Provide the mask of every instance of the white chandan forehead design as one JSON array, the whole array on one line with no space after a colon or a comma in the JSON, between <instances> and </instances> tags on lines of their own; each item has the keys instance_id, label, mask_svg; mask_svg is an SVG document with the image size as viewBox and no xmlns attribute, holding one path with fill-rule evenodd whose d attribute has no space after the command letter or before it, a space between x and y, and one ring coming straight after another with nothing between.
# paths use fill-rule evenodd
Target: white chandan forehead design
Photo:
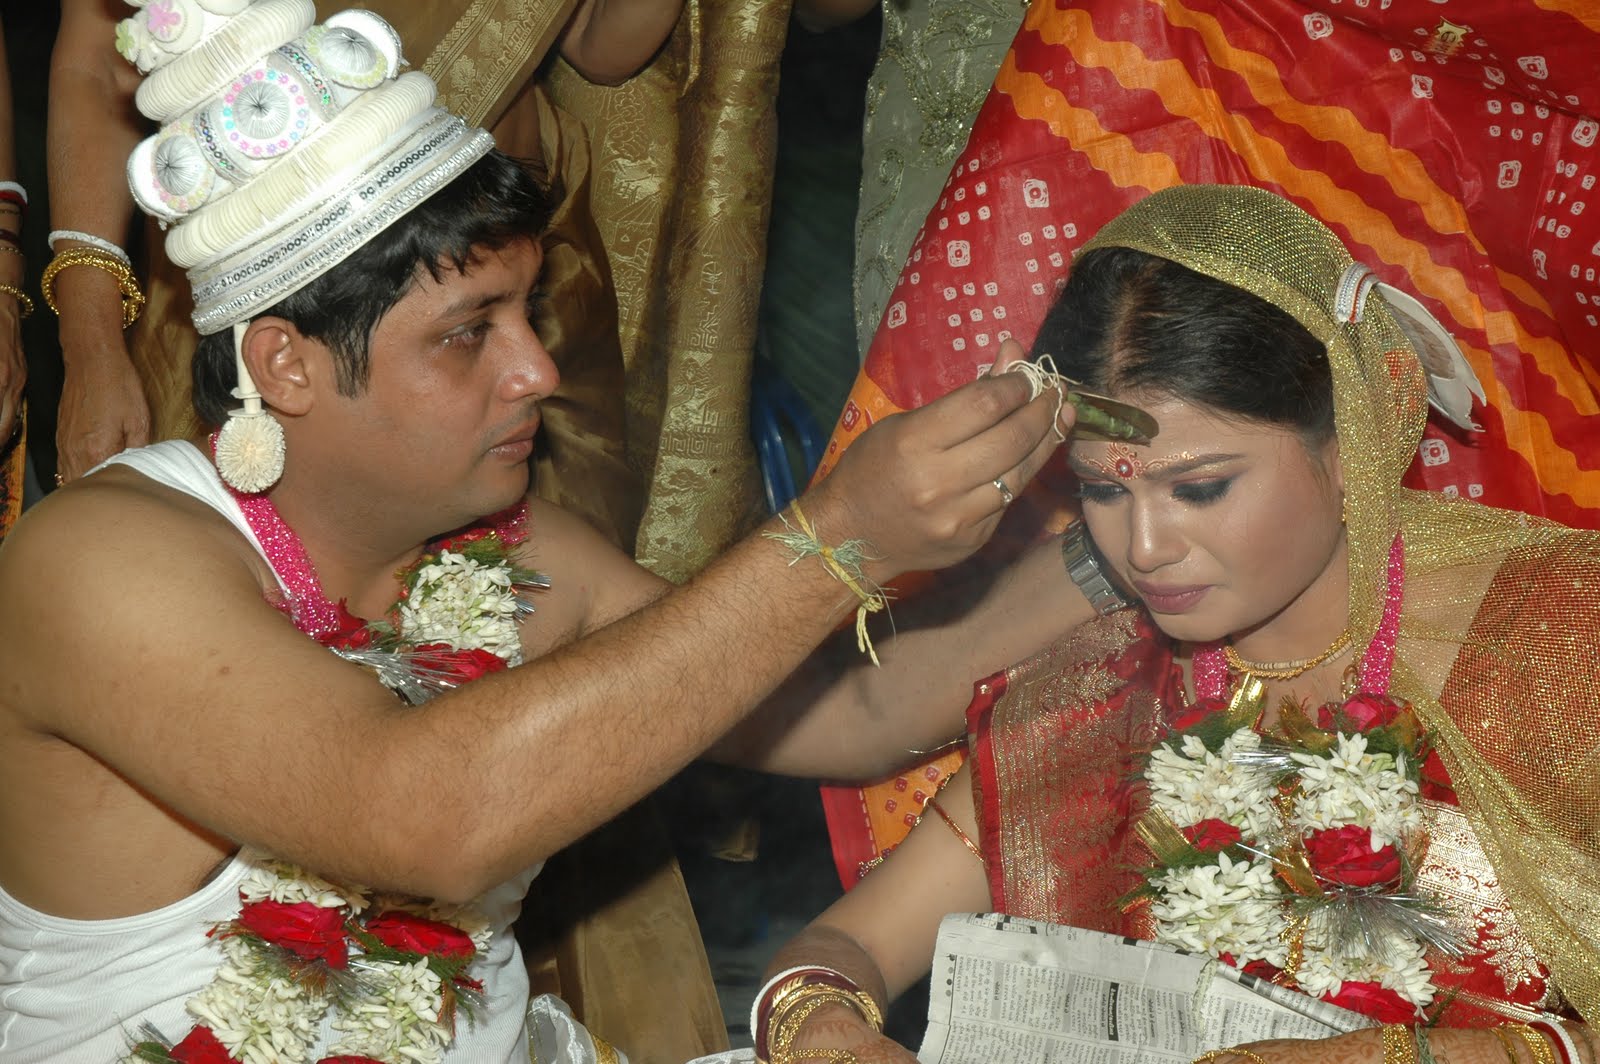
<instances>
[{"instance_id":1,"label":"white chandan forehead design","mask_svg":"<svg viewBox=\"0 0 1600 1064\"><path fill-rule=\"evenodd\" d=\"M173 261L188 270L195 297L195 324L202 334L216 332L260 312L321 275L490 150L493 139L435 106L436 86L425 74L403 70L399 37L381 17L364 10L343 11L316 26L313 0L151 0L117 27L117 49L147 75L135 98L140 111L163 128L139 145L128 162L128 182L139 205L171 228L165 247Z\"/></svg>"}]
</instances>

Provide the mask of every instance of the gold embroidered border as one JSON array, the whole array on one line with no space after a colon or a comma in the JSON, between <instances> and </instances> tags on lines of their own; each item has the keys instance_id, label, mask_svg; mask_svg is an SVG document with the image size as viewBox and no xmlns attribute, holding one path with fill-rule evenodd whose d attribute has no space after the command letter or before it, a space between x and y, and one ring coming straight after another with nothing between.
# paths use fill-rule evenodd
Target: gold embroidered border
<instances>
[{"instance_id":1,"label":"gold embroidered border","mask_svg":"<svg viewBox=\"0 0 1600 1064\"><path fill-rule=\"evenodd\" d=\"M442 104L472 125L492 126L546 55L576 5L576 0L473 0L431 52L422 69L438 83Z\"/></svg>"}]
</instances>

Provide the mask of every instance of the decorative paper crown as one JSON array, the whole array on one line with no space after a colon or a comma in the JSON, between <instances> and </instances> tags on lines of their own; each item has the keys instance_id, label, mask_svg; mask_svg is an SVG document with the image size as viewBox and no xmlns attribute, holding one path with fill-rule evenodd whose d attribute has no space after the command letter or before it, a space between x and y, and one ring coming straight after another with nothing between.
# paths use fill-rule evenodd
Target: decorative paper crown
<instances>
[{"instance_id":1,"label":"decorative paper crown","mask_svg":"<svg viewBox=\"0 0 1600 1064\"><path fill-rule=\"evenodd\" d=\"M165 244L171 260L188 270L195 301L193 320L200 334L212 334L259 313L327 271L490 150L493 138L435 106L436 87L423 72L403 73L400 39L386 21L367 10L344 10L316 26L313 0L130 0L140 11L117 26L117 48L147 76L135 96L139 110L163 128L138 146L128 161L128 179L140 207L173 227Z\"/></svg>"}]
</instances>

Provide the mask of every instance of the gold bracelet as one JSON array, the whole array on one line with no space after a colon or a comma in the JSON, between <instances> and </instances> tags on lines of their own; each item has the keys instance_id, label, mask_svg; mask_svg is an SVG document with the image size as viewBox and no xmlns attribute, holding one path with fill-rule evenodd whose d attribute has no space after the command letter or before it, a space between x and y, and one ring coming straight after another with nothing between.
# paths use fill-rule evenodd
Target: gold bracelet
<instances>
[{"instance_id":1,"label":"gold bracelet","mask_svg":"<svg viewBox=\"0 0 1600 1064\"><path fill-rule=\"evenodd\" d=\"M1504 1025L1491 1027L1492 1032L1500 1042L1507 1056L1509 1064L1520 1064L1520 1058L1517 1052L1515 1044L1510 1033Z\"/></svg>"},{"instance_id":2,"label":"gold bracelet","mask_svg":"<svg viewBox=\"0 0 1600 1064\"><path fill-rule=\"evenodd\" d=\"M1410 1027L1399 1024L1389 1024L1382 1027L1383 1064L1419 1064L1416 1039Z\"/></svg>"},{"instance_id":3,"label":"gold bracelet","mask_svg":"<svg viewBox=\"0 0 1600 1064\"><path fill-rule=\"evenodd\" d=\"M1554 1048L1544 1035L1526 1024L1510 1024L1512 1030L1527 1044L1536 1064L1557 1064Z\"/></svg>"},{"instance_id":4,"label":"gold bracelet","mask_svg":"<svg viewBox=\"0 0 1600 1064\"><path fill-rule=\"evenodd\" d=\"M803 972L788 984L780 988L774 993L769 1009L768 1029L774 1030L787 1019L787 1011L807 999L831 996L850 1006L877 1031L881 1033L885 1024L881 1010L871 995L861 990L851 990L828 983L806 981L806 976Z\"/></svg>"},{"instance_id":5,"label":"gold bracelet","mask_svg":"<svg viewBox=\"0 0 1600 1064\"><path fill-rule=\"evenodd\" d=\"M795 1051L794 1044L804 1023L813 1013L830 1004L843 1004L859 1012L862 1008L854 995L835 987L822 984L807 984L792 991L783 1003L784 1011L779 1015L779 1003L775 1000L769 1026L772 1030L768 1053L769 1064L790 1064L799 1059L812 1058L852 1063L857 1059L849 1050L818 1047ZM881 1032L881 1018L876 1022L863 1014Z\"/></svg>"},{"instance_id":6,"label":"gold bracelet","mask_svg":"<svg viewBox=\"0 0 1600 1064\"><path fill-rule=\"evenodd\" d=\"M123 328L131 326L139 317L145 303L145 297L131 268L118 258L96 248L88 247L72 247L60 251L46 267L41 278L41 289L48 308L59 316L59 311L53 291L55 278L63 270L74 266L87 265L105 271L117 279L122 301Z\"/></svg>"},{"instance_id":7,"label":"gold bracelet","mask_svg":"<svg viewBox=\"0 0 1600 1064\"><path fill-rule=\"evenodd\" d=\"M924 809L930 809L938 815L962 843L982 864L986 864L982 851L973 840L938 802L937 794L927 800Z\"/></svg>"},{"instance_id":8,"label":"gold bracelet","mask_svg":"<svg viewBox=\"0 0 1600 1064\"><path fill-rule=\"evenodd\" d=\"M25 252L19 247L6 241L0 241L0 253L7 253L25 257Z\"/></svg>"},{"instance_id":9,"label":"gold bracelet","mask_svg":"<svg viewBox=\"0 0 1600 1064\"><path fill-rule=\"evenodd\" d=\"M21 318L26 318L33 313L34 305L31 299L21 288L8 284L0 283L0 293L15 297L21 308Z\"/></svg>"},{"instance_id":10,"label":"gold bracelet","mask_svg":"<svg viewBox=\"0 0 1600 1064\"><path fill-rule=\"evenodd\" d=\"M1209 1051L1196 1058L1191 1064L1203 1064L1233 1056L1243 1057L1253 1064L1271 1064L1261 1056L1253 1051L1240 1047Z\"/></svg>"}]
</instances>

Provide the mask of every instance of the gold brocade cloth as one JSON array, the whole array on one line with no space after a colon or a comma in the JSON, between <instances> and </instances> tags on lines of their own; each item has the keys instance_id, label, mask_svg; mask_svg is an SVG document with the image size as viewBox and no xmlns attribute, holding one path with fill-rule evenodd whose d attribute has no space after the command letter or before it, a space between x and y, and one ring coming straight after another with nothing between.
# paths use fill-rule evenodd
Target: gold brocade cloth
<instances>
[{"instance_id":1,"label":"gold brocade cloth","mask_svg":"<svg viewBox=\"0 0 1600 1064\"><path fill-rule=\"evenodd\" d=\"M548 83L553 101L589 125L594 162L593 204L615 282L627 386L628 459L650 485L635 554L640 563L674 582L686 580L764 516L747 411L775 150L775 106L779 57L788 26L789 0L688 0L676 30L656 60L640 75L615 89L589 84L563 63L553 64Z\"/></svg>"},{"instance_id":2,"label":"gold brocade cloth","mask_svg":"<svg viewBox=\"0 0 1600 1064\"><path fill-rule=\"evenodd\" d=\"M1293 314L1329 351L1346 496L1350 568L1349 623L1359 648L1372 638L1382 614L1388 546L1399 533L1405 554L1404 598L1390 694L1411 701L1436 738L1462 809L1524 933L1562 995L1587 1019L1600 1020L1600 673L1595 664L1600 618L1600 533L1399 487L1420 439L1426 398L1421 368L1379 296L1369 298L1359 321L1341 325L1333 316L1335 285L1352 258L1332 232L1286 201L1260 189L1187 185L1148 197L1107 225L1085 247L1134 247L1246 289ZM1114 617L1088 626L1033 661L1007 670L992 717L1019 721L1033 760L996 753L989 788L979 767L979 813L1018 854L1066 856L1096 852L1128 857L1123 816L1128 799L1115 782L1152 743L1166 693L1136 679L1138 655L1133 624ZM1010 890L1027 916L1029 893L1054 883L1076 892L1059 901L1073 921L1096 927L1119 919L1113 906L1127 876L1081 868L1075 880L1031 879L1028 865L995 874L1000 899ZM1011 793L999 772L1024 783L1041 759L1085 770L1067 773L1035 796L1042 809L1077 802L1076 813L1044 823L993 791ZM1118 653L1126 668L1109 672L1101 662Z\"/></svg>"}]
</instances>

